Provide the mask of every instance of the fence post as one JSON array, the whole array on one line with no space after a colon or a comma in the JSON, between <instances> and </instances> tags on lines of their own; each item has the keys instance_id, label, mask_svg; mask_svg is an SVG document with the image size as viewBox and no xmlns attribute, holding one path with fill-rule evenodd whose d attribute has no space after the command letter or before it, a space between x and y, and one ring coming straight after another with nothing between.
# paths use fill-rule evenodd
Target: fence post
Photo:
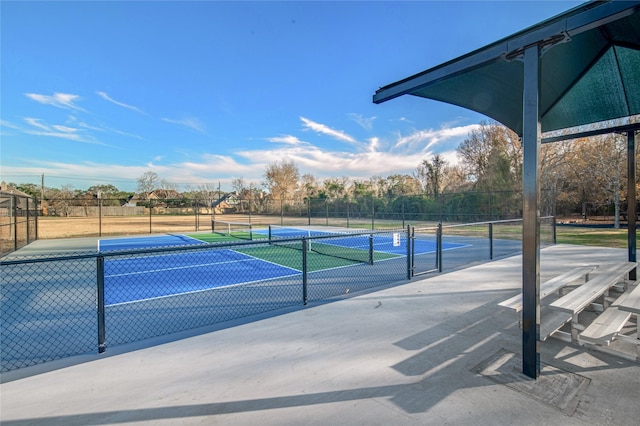
<instances>
[{"instance_id":1,"label":"fence post","mask_svg":"<svg viewBox=\"0 0 640 426\"><path fill-rule=\"evenodd\" d=\"M307 306L308 298L308 277L307 256L307 252L308 242L306 237L302 237L302 276L303 298L303 304Z\"/></svg>"},{"instance_id":2,"label":"fence post","mask_svg":"<svg viewBox=\"0 0 640 426\"><path fill-rule=\"evenodd\" d=\"M14 246L14 251L17 251L19 246L18 241L18 228L17 205L17 198L14 194L11 197L11 204L12 202L11 211L11 215L13 216Z\"/></svg>"},{"instance_id":3,"label":"fence post","mask_svg":"<svg viewBox=\"0 0 640 426\"><path fill-rule=\"evenodd\" d=\"M557 236L556 219L556 215L552 216L552 225L553 243L554 245L557 244Z\"/></svg>"},{"instance_id":4,"label":"fence post","mask_svg":"<svg viewBox=\"0 0 640 426\"><path fill-rule=\"evenodd\" d=\"M375 214L375 205L374 198L372 195L371 200L371 229L374 230L375 230L375 224L374 220Z\"/></svg>"},{"instance_id":5,"label":"fence post","mask_svg":"<svg viewBox=\"0 0 640 426\"><path fill-rule=\"evenodd\" d=\"M198 232L199 230L199 219L198 215L199 211L198 201L196 199L195 202L191 205L194 206L195 225L195 231Z\"/></svg>"},{"instance_id":6,"label":"fence post","mask_svg":"<svg viewBox=\"0 0 640 426\"><path fill-rule=\"evenodd\" d=\"M97 292L98 338L98 352L101 353L105 352L106 348L106 339L105 316L104 282L104 256L98 256L97 259Z\"/></svg>"},{"instance_id":7,"label":"fence post","mask_svg":"<svg viewBox=\"0 0 640 426\"><path fill-rule=\"evenodd\" d=\"M436 242L437 246L436 251L436 260L438 267L438 271L440 274L443 270L442 253L442 238L443 234L442 227L442 222L438 223L437 231L437 235Z\"/></svg>"},{"instance_id":8,"label":"fence post","mask_svg":"<svg viewBox=\"0 0 640 426\"><path fill-rule=\"evenodd\" d=\"M325 225L328 226L329 224L329 209L328 198L326 198L325 201Z\"/></svg>"},{"instance_id":9,"label":"fence post","mask_svg":"<svg viewBox=\"0 0 640 426\"><path fill-rule=\"evenodd\" d=\"M372 265L374 264L374 238L373 234L370 234L369 239L369 264Z\"/></svg>"},{"instance_id":10,"label":"fence post","mask_svg":"<svg viewBox=\"0 0 640 426\"><path fill-rule=\"evenodd\" d=\"M35 228L35 240L38 240L38 232L39 218L42 213L42 210L37 206L39 206L37 197L34 197L35 207L35 224L34 222ZM43 200L41 198L41 206Z\"/></svg>"},{"instance_id":11,"label":"fence post","mask_svg":"<svg viewBox=\"0 0 640 426\"><path fill-rule=\"evenodd\" d=\"M101 195L102 194L98 193L98 206L99 226L99 235L101 238L102 234L102 200Z\"/></svg>"},{"instance_id":12,"label":"fence post","mask_svg":"<svg viewBox=\"0 0 640 426\"><path fill-rule=\"evenodd\" d=\"M30 207L29 198L25 198L26 204L26 244L28 244L31 242L30 235L31 237L30 228Z\"/></svg>"},{"instance_id":13,"label":"fence post","mask_svg":"<svg viewBox=\"0 0 640 426\"><path fill-rule=\"evenodd\" d=\"M407 280L410 280L412 276L412 262L412 249L411 245L413 241L411 230L411 225L407 225L406 230L407 236L406 234L407 248Z\"/></svg>"},{"instance_id":14,"label":"fence post","mask_svg":"<svg viewBox=\"0 0 640 426\"><path fill-rule=\"evenodd\" d=\"M310 227L311 223L311 215L310 202L311 198L309 196L307 199L306 197L307 207L307 212L308 224Z\"/></svg>"},{"instance_id":15,"label":"fence post","mask_svg":"<svg viewBox=\"0 0 640 426\"><path fill-rule=\"evenodd\" d=\"M493 223L490 223L488 224L489 228L489 256L490 260L493 260Z\"/></svg>"}]
</instances>

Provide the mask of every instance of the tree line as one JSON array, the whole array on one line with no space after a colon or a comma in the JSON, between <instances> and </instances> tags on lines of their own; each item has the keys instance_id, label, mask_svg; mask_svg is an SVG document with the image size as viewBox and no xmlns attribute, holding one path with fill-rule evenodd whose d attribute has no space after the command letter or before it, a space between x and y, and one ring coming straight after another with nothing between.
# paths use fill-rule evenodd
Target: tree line
<instances>
[{"instance_id":1,"label":"tree line","mask_svg":"<svg viewBox=\"0 0 640 426\"><path fill-rule=\"evenodd\" d=\"M333 200L333 204L348 202L353 210L370 208L366 201L356 200L379 199L379 210L442 213L485 209L491 204L489 211L496 211L499 217L518 217L521 208L522 164L522 145L518 135L496 121L484 121L456 148L458 164L450 164L439 154L422 159L412 174L395 174L384 177L375 175L367 179L353 179L346 177L332 177L321 180L310 174L301 174L294 161L284 160L269 164L263 174L264 180L257 184L238 177L231 182L237 199L246 201L237 208L259 212L266 205L280 205L281 209L295 210L306 204L311 209L311 200ZM627 174L626 161L627 144L624 135L607 134L598 136L542 145L540 159L541 215L568 216L574 214L588 215L596 213L612 215L617 219L626 209ZM137 179L137 193L121 191L113 185L95 185L83 191L67 186L60 188L42 188L34 184L12 185L18 189L34 196L52 199L88 200L100 197L114 203L136 197L144 202L153 193L159 198L212 203L222 195L218 184L177 185L162 179L154 171L148 171Z\"/></svg>"}]
</instances>

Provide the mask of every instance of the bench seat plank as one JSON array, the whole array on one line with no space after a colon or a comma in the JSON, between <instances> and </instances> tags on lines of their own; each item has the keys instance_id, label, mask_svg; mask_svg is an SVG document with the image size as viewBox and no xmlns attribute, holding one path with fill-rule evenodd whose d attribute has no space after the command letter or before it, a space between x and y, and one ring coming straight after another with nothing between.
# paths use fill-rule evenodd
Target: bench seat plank
<instances>
[{"instance_id":1,"label":"bench seat plank","mask_svg":"<svg viewBox=\"0 0 640 426\"><path fill-rule=\"evenodd\" d=\"M540 285L540 299L543 299L556 292L575 281L584 277L587 278L589 273L598 267L597 265L592 265L590 266L583 266L574 268L566 272L547 281ZM522 310L522 295L520 293L498 304L499 306L519 312Z\"/></svg>"},{"instance_id":2,"label":"bench seat plank","mask_svg":"<svg viewBox=\"0 0 640 426\"><path fill-rule=\"evenodd\" d=\"M591 322L579 336L579 340L592 344L609 345L628 321L631 316L631 312L621 310L617 308L629 295L629 293L625 293L618 298L613 304Z\"/></svg>"},{"instance_id":3,"label":"bench seat plank","mask_svg":"<svg viewBox=\"0 0 640 426\"><path fill-rule=\"evenodd\" d=\"M572 315L561 311L554 312L549 312L542 316L540 327L539 340L544 341L549 337L572 319Z\"/></svg>"},{"instance_id":4,"label":"bench seat plank","mask_svg":"<svg viewBox=\"0 0 640 426\"><path fill-rule=\"evenodd\" d=\"M620 262L598 270L597 276L592 277L589 281L550 304L550 308L561 311L573 314L577 314L592 303L596 299L607 292L609 288L625 277L627 273L638 265L634 262Z\"/></svg>"},{"instance_id":5,"label":"bench seat plank","mask_svg":"<svg viewBox=\"0 0 640 426\"><path fill-rule=\"evenodd\" d=\"M624 305L623 309L627 309L631 312L636 312L636 313L640 312L640 283L631 291L626 299L620 304Z\"/></svg>"}]
</instances>

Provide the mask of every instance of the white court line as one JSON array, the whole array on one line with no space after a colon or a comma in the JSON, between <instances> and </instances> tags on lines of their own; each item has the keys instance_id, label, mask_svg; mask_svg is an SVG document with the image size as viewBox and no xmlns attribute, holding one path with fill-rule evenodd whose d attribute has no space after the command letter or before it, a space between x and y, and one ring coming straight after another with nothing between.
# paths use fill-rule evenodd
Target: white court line
<instances>
[{"instance_id":1,"label":"white court line","mask_svg":"<svg viewBox=\"0 0 640 426\"><path fill-rule=\"evenodd\" d=\"M125 273L119 274L105 275L105 277L114 277L136 275L144 274L149 273L166 272L168 271L195 268L207 266L220 265L234 263L246 262L250 261L261 260L256 258L248 258L250 259L233 260L229 261L213 262L187 265L176 267L156 269Z\"/></svg>"}]
</instances>

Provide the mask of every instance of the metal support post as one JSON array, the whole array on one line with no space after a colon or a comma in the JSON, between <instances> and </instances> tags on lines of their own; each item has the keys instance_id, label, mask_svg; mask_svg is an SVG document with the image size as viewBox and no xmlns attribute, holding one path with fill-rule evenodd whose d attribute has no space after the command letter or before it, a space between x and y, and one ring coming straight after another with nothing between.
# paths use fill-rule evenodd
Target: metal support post
<instances>
[{"instance_id":1,"label":"metal support post","mask_svg":"<svg viewBox=\"0 0 640 426\"><path fill-rule=\"evenodd\" d=\"M627 131L627 156L628 174L627 192L628 244L628 260L632 262L637 262L636 253L637 244L636 217L637 213L636 208L636 194L635 190L636 186L635 141L635 131ZM634 268L629 274L629 280L637 280L637 268Z\"/></svg>"},{"instance_id":2,"label":"metal support post","mask_svg":"<svg viewBox=\"0 0 640 426\"><path fill-rule=\"evenodd\" d=\"M371 198L371 229L374 230L375 228L375 201L373 195Z\"/></svg>"},{"instance_id":3,"label":"metal support post","mask_svg":"<svg viewBox=\"0 0 640 426\"><path fill-rule=\"evenodd\" d=\"M13 225L14 251L17 251L19 247L18 240L19 236L18 231L18 213L17 198L14 194L11 197L11 211L10 215L13 217L9 220Z\"/></svg>"},{"instance_id":4,"label":"metal support post","mask_svg":"<svg viewBox=\"0 0 640 426\"><path fill-rule=\"evenodd\" d=\"M98 195L98 208L99 228L99 235L101 238L102 234L102 199L100 193Z\"/></svg>"},{"instance_id":5,"label":"metal support post","mask_svg":"<svg viewBox=\"0 0 640 426\"><path fill-rule=\"evenodd\" d=\"M440 274L443 270L442 255L443 250L442 249L443 246L442 241L443 232L442 229L442 223L440 222L439 221L437 229L436 242L436 262L438 271Z\"/></svg>"},{"instance_id":6,"label":"metal support post","mask_svg":"<svg viewBox=\"0 0 640 426\"><path fill-rule=\"evenodd\" d=\"M98 333L98 352L101 353L105 352L106 348L106 338L105 315L104 281L104 256L99 256L96 258L97 262L97 311Z\"/></svg>"},{"instance_id":7,"label":"metal support post","mask_svg":"<svg viewBox=\"0 0 640 426\"><path fill-rule=\"evenodd\" d=\"M407 252L407 280L410 280L413 274L412 249L411 245L414 239L411 231L411 225L407 225L406 230Z\"/></svg>"},{"instance_id":8,"label":"metal support post","mask_svg":"<svg viewBox=\"0 0 640 426\"><path fill-rule=\"evenodd\" d=\"M374 264L374 238L373 234L370 234L369 237L369 264L372 265Z\"/></svg>"},{"instance_id":9,"label":"metal support post","mask_svg":"<svg viewBox=\"0 0 640 426\"><path fill-rule=\"evenodd\" d=\"M493 223L489 223L488 225L489 229L489 259L492 260L493 260Z\"/></svg>"},{"instance_id":10,"label":"metal support post","mask_svg":"<svg viewBox=\"0 0 640 426\"><path fill-rule=\"evenodd\" d=\"M308 264L307 266L308 258L307 254L308 248L308 241L306 237L302 237L302 276L303 304L307 306L308 300Z\"/></svg>"},{"instance_id":11,"label":"metal support post","mask_svg":"<svg viewBox=\"0 0 640 426\"><path fill-rule=\"evenodd\" d=\"M539 156L541 140L540 136L541 130L539 109L540 79L540 49L538 45L531 45L524 50L523 130L522 138L523 146L523 278L522 291L523 299L522 322L522 362L523 374L536 380L540 373L539 333L540 321L539 280L540 257L539 238L540 233L539 204Z\"/></svg>"}]
</instances>

